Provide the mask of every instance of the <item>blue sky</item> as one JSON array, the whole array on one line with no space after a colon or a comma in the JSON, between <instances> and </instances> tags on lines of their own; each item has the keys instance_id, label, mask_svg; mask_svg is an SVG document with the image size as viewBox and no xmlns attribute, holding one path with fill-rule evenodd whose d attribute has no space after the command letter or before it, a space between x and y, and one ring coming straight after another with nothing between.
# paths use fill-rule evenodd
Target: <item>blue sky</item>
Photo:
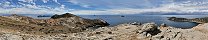
<instances>
[{"instance_id":1,"label":"blue sky","mask_svg":"<svg viewBox=\"0 0 208 40\"><path fill-rule=\"evenodd\" d=\"M207 14L208 12L208 0L1 0L0 3L0 13L12 14L62 14L68 12L75 14L82 15L112 15L129 14L169 14L173 13L182 14Z\"/></svg>"}]
</instances>

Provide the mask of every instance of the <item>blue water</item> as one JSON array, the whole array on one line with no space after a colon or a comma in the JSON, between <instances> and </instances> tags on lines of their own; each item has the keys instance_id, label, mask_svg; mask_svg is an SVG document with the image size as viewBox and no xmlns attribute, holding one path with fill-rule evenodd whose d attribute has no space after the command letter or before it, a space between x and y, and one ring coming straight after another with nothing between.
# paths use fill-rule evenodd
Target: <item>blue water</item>
<instances>
[{"instance_id":1,"label":"blue water","mask_svg":"<svg viewBox=\"0 0 208 40\"><path fill-rule=\"evenodd\" d=\"M190 22L179 22L169 21L167 17L176 17L191 18L195 18L208 17L208 15L123 15L126 17L121 17L121 15L78 15L84 18L95 19L102 19L106 21L111 25L109 26L114 26L120 24L126 23L137 22L142 23L155 22L158 26L163 23L167 24L167 25L179 28L191 28L197 25L197 24ZM51 17L41 17L43 18L36 17L39 15L25 15L23 16L27 16L39 19L48 19Z\"/></svg>"},{"instance_id":2,"label":"blue water","mask_svg":"<svg viewBox=\"0 0 208 40\"><path fill-rule=\"evenodd\" d=\"M208 16L206 15L123 15L126 17L121 17L121 15L95 15L97 16L90 15L92 16L88 15L81 15L81 17L93 19L102 19L106 21L112 25L110 26L114 26L119 24L126 23L137 22L142 23L155 22L158 26L163 23L167 24L167 25L179 28L191 28L197 25L197 24L189 22L179 22L169 21L167 17L176 17L191 18L199 18Z\"/></svg>"}]
</instances>

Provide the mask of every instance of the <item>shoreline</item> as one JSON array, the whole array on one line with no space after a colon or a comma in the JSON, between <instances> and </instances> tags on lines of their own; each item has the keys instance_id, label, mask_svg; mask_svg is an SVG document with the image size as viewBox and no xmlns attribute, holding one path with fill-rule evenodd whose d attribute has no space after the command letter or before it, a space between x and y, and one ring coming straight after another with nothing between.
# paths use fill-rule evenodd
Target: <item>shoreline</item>
<instances>
[{"instance_id":1,"label":"shoreline","mask_svg":"<svg viewBox=\"0 0 208 40\"><path fill-rule=\"evenodd\" d=\"M109 24L103 20L93 19L95 20L90 19L86 19L75 15L69 14L65 14L61 15L56 15L54 16L50 19L39 20L28 17L15 15L11 16L4 16L6 17L0 16L0 38L0 39L4 40L8 39L25 40L32 40L30 39L39 40L79 40L208 40L208 27L208 23L206 23L200 24L195 27L187 29L176 28L165 24L158 25L154 23L143 23L145 24L137 23L131 23L121 24L111 27L108 26ZM90 29L92 28L98 28L96 29ZM67 16L64 16L65 15Z\"/></svg>"},{"instance_id":2,"label":"shoreline","mask_svg":"<svg viewBox=\"0 0 208 40\"><path fill-rule=\"evenodd\" d=\"M35 39L38 40L49 39L60 40L64 39L62 40L85 40L89 39L94 40L106 40L104 39L113 40L153 40L151 39L157 40L155 39L162 40L169 40L167 39L174 40L197 40L195 39L202 40L207 40L208 34L207 36L208 31L207 31L208 29L204 29L203 25L208 25L208 23L204 24L201 24L193 28L189 29L184 29L169 27L159 27L160 32L154 35L149 34L148 31L151 31L148 29L150 29L154 31L153 29L156 29L154 28L144 28L143 30L144 25L146 25L146 27L149 25L149 26L151 25L155 25L151 23L146 23L146 24L138 25L126 24L122 24L112 27L103 27L90 31L86 31L75 33L61 34L45 35L35 35L18 33L14 33L2 32L1 30L0 35L1 33L0 38L7 37L6 39L12 39L10 38L17 39L22 39L29 40L29 38ZM194 36L193 34L194 32ZM6 36L10 36L8 37ZM193 37L195 38L192 38ZM59 39L56 39L57 38Z\"/></svg>"},{"instance_id":3,"label":"shoreline","mask_svg":"<svg viewBox=\"0 0 208 40\"><path fill-rule=\"evenodd\" d=\"M136 22L144 23L148 23L149 21L154 22L155 22L159 25L163 23L166 23L168 25L180 28L190 28L197 25L197 24L192 23L180 22L175 22L167 20L166 16L167 17L169 17L164 15L164 17L158 17L158 19L146 19L148 20L150 20L148 21L143 20L141 19L149 18L154 18L154 15L153 17L151 15L144 18L139 18L144 16L135 16L135 18L133 17L132 19L134 20L129 19L132 17L130 16L122 17L120 18L121 15L115 16L116 17L118 17L118 19L114 18L115 17L113 16L109 17L103 16L105 17L99 16L85 16L87 15L82 16L78 15L81 17L91 19L98 19L96 18L102 19L106 21L113 26L115 26L119 24L127 23ZM50 19L50 17L41 17L43 18L39 17L35 17L39 15L31 15L33 16L29 16L36 19ZM164 21L159 21L161 20L166 20ZM199 16L195 16L193 17L197 17ZM26 16L28 15L23 15ZM157 18L157 16L155 17L156 18ZM124 19L126 20L121 20ZM163 16L162 14L161 16ZM202 15L201 17L203 17ZM117 20L119 21L116 21ZM181 25L183 26L180 26Z\"/></svg>"}]
</instances>

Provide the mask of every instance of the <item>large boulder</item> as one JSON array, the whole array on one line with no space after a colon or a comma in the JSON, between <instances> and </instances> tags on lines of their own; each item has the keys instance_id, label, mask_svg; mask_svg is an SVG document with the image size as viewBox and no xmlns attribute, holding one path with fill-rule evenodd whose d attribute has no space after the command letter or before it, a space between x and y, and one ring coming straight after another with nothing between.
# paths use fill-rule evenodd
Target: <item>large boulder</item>
<instances>
[{"instance_id":1,"label":"large boulder","mask_svg":"<svg viewBox=\"0 0 208 40\"><path fill-rule=\"evenodd\" d=\"M153 30L157 29L157 25L154 23L147 23L142 25L142 30L145 31L155 31Z\"/></svg>"},{"instance_id":2,"label":"large boulder","mask_svg":"<svg viewBox=\"0 0 208 40\"><path fill-rule=\"evenodd\" d=\"M158 28L158 26L154 23L145 23L147 24L143 24L141 30L139 30L139 33L143 34L147 36L149 36L146 34L155 35L156 35L161 32Z\"/></svg>"}]
</instances>

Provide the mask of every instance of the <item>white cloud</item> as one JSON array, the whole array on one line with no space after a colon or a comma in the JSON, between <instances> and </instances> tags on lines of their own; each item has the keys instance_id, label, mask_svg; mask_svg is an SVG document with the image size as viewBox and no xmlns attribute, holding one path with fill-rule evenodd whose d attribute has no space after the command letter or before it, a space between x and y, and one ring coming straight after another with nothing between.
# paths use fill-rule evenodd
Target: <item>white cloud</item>
<instances>
[{"instance_id":1,"label":"white cloud","mask_svg":"<svg viewBox=\"0 0 208 40\"><path fill-rule=\"evenodd\" d=\"M94 10L77 10L69 9L67 10L63 8L65 8L64 6L66 5L61 5L61 6L56 8L52 8L48 7L51 9L41 8L45 6L26 5L26 7L18 8L5 9L1 8L0 10L3 10L1 11L0 12L1 13L11 13L22 14L20 13L25 14L43 14L47 13L60 14L67 12L69 12L69 11L74 14L81 15L104 15L108 14L111 15L126 14L139 14L149 12L161 12L163 13L158 13L156 14L161 14L171 12L182 13L186 13L201 12L208 12L208 6L192 6L192 4L188 4L184 5L186 4L181 5L181 4L172 3L170 4L164 4L160 6L162 7L150 8L143 9L131 8L124 8L110 9ZM201 10L204 9L206 10ZM46 5L45 7L47 7Z\"/></svg>"},{"instance_id":2,"label":"white cloud","mask_svg":"<svg viewBox=\"0 0 208 40\"><path fill-rule=\"evenodd\" d=\"M171 12L182 13L187 13L202 12L208 12L208 1L200 1L194 2L197 0L184 0L186 1L180 0L171 0L173 1L167 0L118 0L120 1L116 0L70 0L68 1L77 5L79 5L85 8L94 8L97 10L86 10L82 9L78 10L71 9L67 9L68 5L61 4L57 1L61 1L59 0L52 0L62 6L58 6L54 8L53 8L49 6L39 5L33 5L37 3L33 3L38 0L36 0L20 0L18 1L27 2L31 4L27 4L19 2L18 3L24 6L20 7L10 8L4 8L4 7L12 7L14 6L9 2L0 3L1 7L4 6L0 10L2 10L0 13L24 13L28 14L28 13L32 14L36 14L53 13L60 14L65 12L69 12L69 11L73 13L73 14L86 15L93 15L95 14L100 15L111 14L109 15L126 14L139 14L151 12L163 12L161 13L156 13L159 14L167 13ZM46 3L50 0L41 0L45 3ZM140 7L144 7L145 8L140 8Z\"/></svg>"},{"instance_id":3,"label":"white cloud","mask_svg":"<svg viewBox=\"0 0 208 40\"><path fill-rule=\"evenodd\" d=\"M86 4L83 4L79 2L76 0L69 0L68 2L79 5L86 8L90 8L90 5Z\"/></svg>"},{"instance_id":4,"label":"white cloud","mask_svg":"<svg viewBox=\"0 0 208 40\"><path fill-rule=\"evenodd\" d=\"M141 8L139 7L143 8L142 7L148 8L151 7L158 6L158 4L165 3L169 2L169 0L69 0L69 2L79 5L85 7L83 5L93 6L98 7L114 8ZM161 1L165 1L166 2L161 2Z\"/></svg>"},{"instance_id":5,"label":"white cloud","mask_svg":"<svg viewBox=\"0 0 208 40\"><path fill-rule=\"evenodd\" d=\"M41 0L45 3L46 3L50 0Z\"/></svg>"},{"instance_id":6,"label":"white cloud","mask_svg":"<svg viewBox=\"0 0 208 40\"><path fill-rule=\"evenodd\" d=\"M58 1L59 0L53 0L55 3L60 4Z\"/></svg>"},{"instance_id":7,"label":"white cloud","mask_svg":"<svg viewBox=\"0 0 208 40\"><path fill-rule=\"evenodd\" d=\"M4 13L13 14L60 14L66 12L63 10L54 10L44 9L38 10L26 8L16 8L8 9L4 9L0 8L0 10L3 10L1 11L0 12L0 13Z\"/></svg>"},{"instance_id":8,"label":"white cloud","mask_svg":"<svg viewBox=\"0 0 208 40\"><path fill-rule=\"evenodd\" d=\"M5 2L1 5L4 7L10 7L11 2L10 4L10 2Z\"/></svg>"},{"instance_id":9,"label":"white cloud","mask_svg":"<svg viewBox=\"0 0 208 40\"><path fill-rule=\"evenodd\" d=\"M188 4L184 5L173 3L170 4L165 4L161 5L161 7L152 8L142 9L128 8L123 8L115 9L111 9L97 10L82 10L72 11L72 13L77 14L86 14L84 15L92 14L96 14L101 15L105 14L103 15L108 14L112 15L123 14L138 14L152 12L162 12L160 13L152 13L155 14L162 14L174 12L175 13L180 13L185 14L186 13L190 14L196 12L203 12L201 13L205 12L208 13L208 6L191 6L195 4Z\"/></svg>"},{"instance_id":10,"label":"white cloud","mask_svg":"<svg viewBox=\"0 0 208 40\"><path fill-rule=\"evenodd\" d=\"M33 2L37 0L17 0L20 1L30 3L35 5L37 3Z\"/></svg>"},{"instance_id":11,"label":"white cloud","mask_svg":"<svg viewBox=\"0 0 208 40\"><path fill-rule=\"evenodd\" d=\"M90 5L81 5L81 6L86 8L90 8Z\"/></svg>"},{"instance_id":12,"label":"white cloud","mask_svg":"<svg viewBox=\"0 0 208 40\"><path fill-rule=\"evenodd\" d=\"M69 2L71 2L75 4L82 5L80 6L84 5L104 7L109 7L112 9L101 9L101 11L99 10L82 10L72 11L72 13L79 14L107 14L105 13L109 14L113 14L111 15L118 14L138 14L152 12L157 12L168 13L172 12L177 13L181 13L184 14L182 13L186 14L185 13L189 14L197 12L202 13L208 13L208 1L206 0L171 0L173 1L169 0L165 0L167 1L163 0L159 1L160 0L127 0L129 1L121 0L117 1L117 0L114 1L110 0L112 1L108 0L104 0L100 1L102 0L97 1L93 0L69 0ZM142 7L140 6L146 7L148 8L133 8L136 7ZM153 5L156 4L158 5ZM158 14L160 13L156 13ZM149 7L150 6L152 7Z\"/></svg>"},{"instance_id":13,"label":"white cloud","mask_svg":"<svg viewBox=\"0 0 208 40\"><path fill-rule=\"evenodd\" d=\"M61 5L60 7L61 9L65 9L65 5Z\"/></svg>"},{"instance_id":14,"label":"white cloud","mask_svg":"<svg viewBox=\"0 0 208 40\"><path fill-rule=\"evenodd\" d=\"M6 8L15 7L14 5L11 5L11 2L6 1L0 4L1 9L2 8Z\"/></svg>"},{"instance_id":15,"label":"white cloud","mask_svg":"<svg viewBox=\"0 0 208 40\"><path fill-rule=\"evenodd\" d=\"M26 7L31 8L39 8L35 5L31 5L27 4Z\"/></svg>"},{"instance_id":16,"label":"white cloud","mask_svg":"<svg viewBox=\"0 0 208 40\"><path fill-rule=\"evenodd\" d=\"M35 1L33 0L19 0L17 1L28 2L29 3Z\"/></svg>"}]
</instances>

